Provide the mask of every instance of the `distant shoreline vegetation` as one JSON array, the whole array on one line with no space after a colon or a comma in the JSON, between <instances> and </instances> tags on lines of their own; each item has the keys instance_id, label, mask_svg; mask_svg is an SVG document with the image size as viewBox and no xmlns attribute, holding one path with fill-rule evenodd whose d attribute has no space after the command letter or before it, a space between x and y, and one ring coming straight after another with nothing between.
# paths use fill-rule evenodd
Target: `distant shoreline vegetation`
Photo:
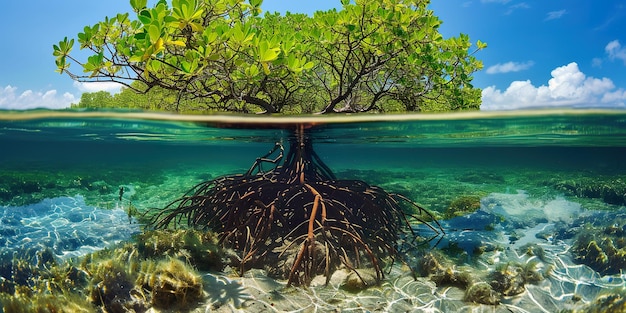
<instances>
[{"instance_id":1,"label":"distant shoreline vegetation","mask_svg":"<svg viewBox=\"0 0 626 313\"><path fill-rule=\"evenodd\" d=\"M194 114L203 114L222 113L232 111L213 108L211 101L201 98L183 97L179 99L176 92L155 87L147 93L139 93L129 88L122 88L120 92L114 93L107 91L85 92L81 95L79 102L71 104L70 109L126 109L152 111L185 113ZM324 102L312 96L310 101L297 102L283 108L282 114L288 115L303 114L314 114L324 107ZM379 105L379 109L368 113L408 113L413 111L406 108L400 101L392 99L385 99ZM449 107L439 103L433 102L420 108L419 112L431 112L435 113L450 112ZM252 107L239 113L264 113L264 111ZM459 109L458 111L479 110L479 105ZM133 84L142 84L136 82Z\"/></svg>"}]
</instances>

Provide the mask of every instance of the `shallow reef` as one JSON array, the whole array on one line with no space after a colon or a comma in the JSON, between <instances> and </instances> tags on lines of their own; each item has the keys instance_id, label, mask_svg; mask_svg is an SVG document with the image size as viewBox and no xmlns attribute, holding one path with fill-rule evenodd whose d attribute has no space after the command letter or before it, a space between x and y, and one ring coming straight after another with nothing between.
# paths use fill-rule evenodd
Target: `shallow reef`
<instances>
[{"instance_id":1,"label":"shallow reef","mask_svg":"<svg viewBox=\"0 0 626 313\"><path fill-rule=\"evenodd\" d=\"M491 285L485 282L479 282L472 285L467 288L464 299L465 301L480 304L492 305L496 305L500 304L501 298L501 294L496 291L494 291Z\"/></svg>"},{"instance_id":2,"label":"shallow reef","mask_svg":"<svg viewBox=\"0 0 626 313\"><path fill-rule=\"evenodd\" d=\"M459 175L455 178L459 181L462 182L477 184L495 183L500 184L505 182L505 177L499 174L487 171L469 171L471 172L466 172Z\"/></svg>"},{"instance_id":3,"label":"shallow reef","mask_svg":"<svg viewBox=\"0 0 626 313\"><path fill-rule=\"evenodd\" d=\"M149 291L149 296L144 294L145 298L151 299L151 303L154 307L168 309L175 309L186 308L202 299L203 295L203 290L202 279L199 274L185 263L177 259L171 257L157 262L153 261L144 261L141 266L140 274L136 281L137 285L141 285L144 291Z\"/></svg>"},{"instance_id":4,"label":"shallow reef","mask_svg":"<svg viewBox=\"0 0 626 313\"><path fill-rule=\"evenodd\" d=\"M27 295L19 293L12 295L4 293L0 293L0 303L5 312L20 313L41 312L56 312L79 313L92 313L99 312L83 297L76 294L31 294Z\"/></svg>"},{"instance_id":5,"label":"shallow reef","mask_svg":"<svg viewBox=\"0 0 626 313\"><path fill-rule=\"evenodd\" d=\"M568 309L560 311L559 313L621 313L626 312L626 288L624 287L618 289L610 290L597 296L593 301L587 304L583 305L578 308L574 309Z\"/></svg>"},{"instance_id":6,"label":"shallow reef","mask_svg":"<svg viewBox=\"0 0 626 313\"><path fill-rule=\"evenodd\" d=\"M443 218L446 219L452 218L465 215L477 211L481 205L480 201L481 197L477 195L463 195L453 200L443 214Z\"/></svg>"},{"instance_id":7,"label":"shallow reef","mask_svg":"<svg viewBox=\"0 0 626 313\"><path fill-rule=\"evenodd\" d=\"M405 192L437 208L436 217L446 219L441 222L447 233L439 245L417 251L411 250L408 265L397 261L381 284L377 284L376 275L366 269L353 272L339 268L326 287L326 280L316 275L310 288L286 287L285 281L273 278L283 276L263 269L252 269L239 278L237 271L237 254L222 247L214 233L196 230L148 230L134 236L132 243L123 243L82 257L60 260L53 249L34 248L16 258L13 253L0 253L0 306L6 312L177 312L213 310L219 312L242 311L339 311L343 310L394 311L414 310L453 312L486 311L494 312L525 311L531 312L540 307L545 311L567 313L596 312L626 312L624 277L619 270L625 268L626 226L624 211L610 211L616 206L607 206L601 193L586 193L593 198L576 198L582 207L569 210L564 198L551 201L553 189L575 198L579 195L550 183L539 195L526 196L510 193L485 196L491 187L476 176L459 172L442 179L436 175L429 176L422 172L395 173L382 171L345 172L348 177L374 181L391 190ZM75 182L68 184L69 175L54 186L43 180L38 184L28 177L23 183L15 182L11 192L34 192L32 198L57 193L59 189L87 192L95 198L117 200L120 180L103 188L96 178L76 177ZM123 196L125 201L159 196L159 187L138 187L135 195L127 187ZM599 203L603 211L592 212L585 201ZM11 228L3 227L0 239L11 237ZM417 280L410 275L406 265L416 269ZM6 223L19 223L17 219L7 216ZM138 207L148 207L144 202L136 201ZM16 198L10 201L31 201L26 198ZM262 264L278 261L264 258ZM178 192L175 188L167 192L169 196ZM448 183L451 176L459 185ZM568 214L553 215L562 211Z\"/></svg>"},{"instance_id":8,"label":"shallow reef","mask_svg":"<svg viewBox=\"0 0 626 313\"><path fill-rule=\"evenodd\" d=\"M514 296L522 293L526 290L525 285L538 283L544 279L544 275L540 271L538 262L533 261L529 261L524 264L509 262L497 266L495 270L490 273L490 284L494 290L505 296Z\"/></svg>"},{"instance_id":9,"label":"shallow reef","mask_svg":"<svg viewBox=\"0 0 626 313\"><path fill-rule=\"evenodd\" d=\"M621 178L611 177L595 176L593 177L587 177L560 179L557 178L549 180L546 184L552 186L556 189L577 197L586 198L597 198L608 204L619 205L626 205L626 182Z\"/></svg>"},{"instance_id":10,"label":"shallow reef","mask_svg":"<svg viewBox=\"0 0 626 313\"><path fill-rule=\"evenodd\" d=\"M418 271L422 277L428 277L440 289L454 287L465 291L464 301L478 304L495 305L500 303L506 297L516 296L525 292L527 284L537 284L544 280L545 274L537 261L533 261L534 257L530 255L525 257L526 263L507 262L498 264L490 271L478 271L467 265L455 265L458 261L436 250L424 254L419 258Z\"/></svg>"},{"instance_id":11,"label":"shallow reef","mask_svg":"<svg viewBox=\"0 0 626 313\"><path fill-rule=\"evenodd\" d=\"M92 253L78 259L72 259L66 262L59 262L53 257L45 258L46 250L29 259L14 258L8 262L3 263L0 285L0 303L6 312L144 312L152 308L177 311L190 309L204 297L203 281L196 269L197 265L207 268L220 270L223 265L221 251L215 244L213 234L191 230L177 230L175 231L150 231L140 235L143 244L127 243Z\"/></svg>"},{"instance_id":12,"label":"shallow reef","mask_svg":"<svg viewBox=\"0 0 626 313\"><path fill-rule=\"evenodd\" d=\"M218 243L217 237L213 232L190 229L183 230L153 230L145 231L136 237L138 253L148 258L154 258L167 256L183 260L188 263L192 264L200 270L222 270L228 261L226 258L227 253L223 249Z\"/></svg>"},{"instance_id":13,"label":"shallow reef","mask_svg":"<svg viewBox=\"0 0 626 313\"><path fill-rule=\"evenodd\" d=\"M416 267L417 279L410 276L405 265L398 264L392 268L387 280L375 288L376 274L366 270L358 272L361 277L347 270L336 271L328 286L316 277L313 286L306 288L285 287L287 283L271 279L263 270L252 270L241 277L233 278L235 271L228 266L236 262L230 253L219 247L214 233L194 230L155 230L136 235L134 243L126 243L59 264L49 251L42 251L28 259L11 259L10 266L4 268L0 294L0 302L6 312L185 312L210 309L219 312L242 311L291 311L317 308L322 311L337 311L359 307L372 311L402 311L414 309L417 304L425 310L437 308L446 312L464 312L468 310L490 310L494 312L507 312L506 308L537 308L523 301L535 299L549 311L568 313L589 312L624 312L624 289L607 290L601 294L587 295L582 289L580 295L568 296L569 289L554 294L545 291L545 287L569 280L563 269L553 272L545 266L554 256L554 251L543 251L542 245L522 245L516 251L496 250L477 255L470 260L456 258L439 249L426 249L417 253L408 265ZM571 298L568 305L554 306L555 297ZM515 257L504 257L503 252L516 255L518 261L512 261ZM197 271L200 267L205 268L202 275ZM477 260L488 265L479 266ZM570 270L583 269L580 265Z\"/></svg>"},{"instance_id":14,"label":"shallow reef","mask_svg":"<svg viewBox=\"0 0 626 313\"><path fill-rule=\"evenodd\" d=\"M144 185L157 184L161 180L161 174L157 172L143 172L139 175L136 171L125 170L95 171L91 168L78 168L66 169L62 171L56 170L39 170L31 168L24 170L2 167L0 173L0 201L6 205L21 206L38 202L44 199L56 197L60 194L72 195L79 194L84 195L91 205L101 201L102 196L111 195L109 204L113 205L120 187L131 184Z\"/></svg>"},{"instance_id":15,"label":"shallow reef","mask_svg":"<svg viewBox=\"0 0 626 313\"><path fill-rule=\"evenodd\" d=\"M617 217L605 218L599 217L586 219L586 223L578 228L578 233L575 238L573 246L571 250L575 261L589 266L603 275L609 275L618 274L626 268L626 216L621 215Z\"/></svg>"}]
</instances>

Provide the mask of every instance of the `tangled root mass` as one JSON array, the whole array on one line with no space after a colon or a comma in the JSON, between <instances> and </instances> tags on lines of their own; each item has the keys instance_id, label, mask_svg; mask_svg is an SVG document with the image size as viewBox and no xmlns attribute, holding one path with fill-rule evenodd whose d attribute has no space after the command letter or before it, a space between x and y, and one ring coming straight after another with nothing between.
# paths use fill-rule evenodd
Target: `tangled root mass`
<instances>
[{"instance_id":1,"label":"tangled root mass","mask_svg":"<svg viewBox=\"0 0 626 313\"><path fill-rule=\"evenodd\" d=\"M248 268L271 264L275 273L289 280L289 284L308 285L314 276L324 274L328 283L333 271L342 266L353 271L359 276L358 269L366 267L373 269L379 282L383 277L384 260L401 260L400 241L406 242L419 238L409 223L413 220L427 224L436 236L444 231L426 210L401 195L389 193L382 189L359 180L338 180L315 152L307 131L301 128L289 140L289 148L285 156L282 144L278 144L266 155L257 159L249 171L244 174L225 176L198 184L177 200L168 205L154 216L152 224L155 228L165 228L186 222L187 226L211 229L219 235L220 243L234 249L240 253L239 269L241 274ZM271 170L262 170L265 164L272 164ZM434 222L434 226L424 221L423 216Z\"/></svg>"}]
</instances>

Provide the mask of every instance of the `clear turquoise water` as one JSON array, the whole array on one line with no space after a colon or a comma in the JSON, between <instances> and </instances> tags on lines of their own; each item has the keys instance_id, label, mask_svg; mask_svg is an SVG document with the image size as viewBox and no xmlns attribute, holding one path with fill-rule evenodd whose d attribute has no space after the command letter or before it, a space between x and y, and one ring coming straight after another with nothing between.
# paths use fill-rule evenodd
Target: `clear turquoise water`
<instances>
[{"instance_id":1,"label":"clear turquoise water","mask_svg":"<svg viewBox=\"0 0 626 313\"><path fill-rule=\"evenodd\" d=\"M464 300L467 290L453 286L437 286L427 277L408 281L406 271L396 267L382 287L355 294L344 292L331 286L302 290L272 308L279 311L318 308L327 311L359 307L363 310L466 312L470 310L502 312L552 312L556 309L582 310L607 291L623 295L625 272L594 269L572 256L570 251L579 233L588 231L594 220L609 221L609 225L597 225L599 231L611 226L622 230L611 237L617 247L625 241L626 167L626 111L524 111L516 112L377 117L331 118L327 122L316 117L288 120L278 118L194 117L101 113L0 112L0 209L4 218L0 224L3 237L1 249L5 260L14 253L23 253L24 241L53 245L57 256L79 254L131 239L130 234L142 231L136 220L125 226L124 236L90 243L90 249L85 248L91 225L85 220L93 210L102 210L112 217L117 208L123 213L131 205L140 212L152 207L162 207L199 182L222 175L245 172L257 157L266 153L278 141L284 141L295 123L316 124L310 132L318 155L341 179L361 179L390 191L403 193L439 216L448 234L431 249L449 251L455 246L465 256L455 261L454 267L477 273L488 273L502 263L529 262L519 251L527 243L543 247L548 257L541 261L545 279L538 283L527 283L523 293L504 298L499 305L483 305ZM36 218L60 226L74 225L84 236L78 235L73 247L64 246L28 226ZM499 219L480 229L481 217L475 212L460 212L458 217L447 220L451 203L466 195L480 198L479 214ZM245 288L260 288L258 279L247 280L222 273L205 273L205 290L219 282L238 280ZM262 296L251 291L241 299L213 306L225 311L245 310L250 301L263 304ZM78 221L67 217L68 212L85 215ZM476 274L478 280L491 281L487 274ZM494 246L478 256L474 249ZM266 288L282 288L283 281ZM111 225L120 224L119 217L110 221Z\"/></svg>"}]
</instances>

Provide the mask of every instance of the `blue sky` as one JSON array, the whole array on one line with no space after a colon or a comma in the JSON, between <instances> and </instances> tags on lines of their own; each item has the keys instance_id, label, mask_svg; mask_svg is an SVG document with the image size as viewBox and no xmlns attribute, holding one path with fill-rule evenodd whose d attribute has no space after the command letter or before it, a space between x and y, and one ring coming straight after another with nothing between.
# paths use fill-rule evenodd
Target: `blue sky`
<instances>
[{"instance_id":1,"label":"blue sky","mask_svg":"<svg viewBox=\"0 0 626 313\"><path fill-rule=\"evenodd\" d=\"M626 31L626 0L433 0L430 6L443 22L440 31L446 37L467 33L473 42L480 40L488 43L489 47L476 55L485 65L484 70L475 74L474 85L483 89L483 109L512 109L525 107L580 106L626 107ZM37 107L61 108L79 100L82 93L109 87L96 84L82 84L73 82L68 76L56 74L51 46L65 36L74 37L87 25L91 25L110 15L130 11L129 1L121 0L98 1L91 0L35 1L27 2L7 1L0 12L0 79L0 109L25 109ZM310 13L339 6L340 0L292 1L264 0L262 7L265 11Z\"/></svg>"}]
</instances>

